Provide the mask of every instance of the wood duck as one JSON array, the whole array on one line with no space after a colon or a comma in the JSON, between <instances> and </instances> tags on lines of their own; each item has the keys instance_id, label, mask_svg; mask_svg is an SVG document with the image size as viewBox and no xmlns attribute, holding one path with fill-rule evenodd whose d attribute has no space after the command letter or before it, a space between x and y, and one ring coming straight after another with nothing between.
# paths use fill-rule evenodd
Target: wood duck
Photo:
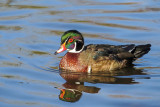
<instances>
[{"instance_id":1,"label":"wood duck","mask_svg":"<svg viewBox=\"0 0 160 107\"><path fill-rule=\"evenodd\" d=\"M95 72L103 72L116 70L132 66L132 62L146 54L150 51L151 44L139 45L136 46L135 44L122 45L114 46L116 45L100 44L90 44L86 46L84 46L84 40L82 35L79 31L75 30L69 30L64 33L61 38L61 47L55 53L55 55L62 52L66 50L68 51L65 55L61 60L59 66L60 69L69 71L78 72L86 72L90 73Z\"/></svg>"}]
</instances>

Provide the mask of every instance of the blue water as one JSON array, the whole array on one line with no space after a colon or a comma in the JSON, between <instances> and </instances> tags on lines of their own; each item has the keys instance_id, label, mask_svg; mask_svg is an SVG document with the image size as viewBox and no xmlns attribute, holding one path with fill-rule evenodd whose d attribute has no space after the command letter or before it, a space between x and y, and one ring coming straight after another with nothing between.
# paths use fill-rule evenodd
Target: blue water
<instances>
[{"instance_id":1,"label":"blue water","mask_svg":"<svg viewBox=\"0 0 160 107\"><path fill-rule=\"evenodd\" d=\"M79 106L90 107L99 107L103 106L114 107L116 106L121 107L127 106L131 107L140 106L151 107L149 106L160 107L160 92L159 94L160 86L160 47L160 0L134 0L130 1L126 0L121 1L117 0L112 1L108 0L101 0L97 1L87 0L71 0L67 1L61 0L0 0L0 107L21 107L29 106L38 107L42 106L49 107L65 107L71 106L75 107ZM148 43L152 44L151 51L146 55L134 62L135 65L134 70L126 70L125 74L117 75L113 75L103 74L99 76L95 75L84 75L74 74L71 76L79 76L81 84L75 84L68 82L61 77L68 75L66 74L61 74L58 69L60 60L65 53L59 54L55 57L54 52L59 48L60 42L60 38L63 33L70 29L75 29L81 32L85 39L85 45L93 43L96 44L113 44L115 45L132 43L137 44L143 44ZM64 89L65 92L76 93L77 96L72 99L72 102L65 101L59 98L61 93L60 89Z\"/></svg>"}]
</instances>

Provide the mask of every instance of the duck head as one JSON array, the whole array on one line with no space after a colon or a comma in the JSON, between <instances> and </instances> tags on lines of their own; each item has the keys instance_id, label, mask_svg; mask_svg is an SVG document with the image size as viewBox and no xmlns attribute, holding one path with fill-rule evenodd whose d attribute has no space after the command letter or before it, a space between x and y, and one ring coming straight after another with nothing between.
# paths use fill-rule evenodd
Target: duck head
<instances>
[{"instance_id":1,"label":"duck head","mask_svg":"<svg viewBox=\"0 0 160 107\"><path fill-rule=\"evenodd\" d=\"M78 53L82 51L84 47L84 40L82 34L76 30L70 30L68 31L67 31L62 35L61 40L61 45L59 49L55 52L55 55L62 52L66 50L68 50L68 52L74 53Z\"/></svg>"}]
</instances>

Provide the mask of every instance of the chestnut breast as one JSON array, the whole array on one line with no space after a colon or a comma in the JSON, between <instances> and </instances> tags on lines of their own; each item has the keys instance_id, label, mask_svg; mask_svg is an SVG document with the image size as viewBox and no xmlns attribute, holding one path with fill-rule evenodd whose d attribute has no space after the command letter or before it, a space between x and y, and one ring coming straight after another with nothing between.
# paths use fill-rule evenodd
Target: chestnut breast
<instances>
[{"instance_id":1,"label":"chestnut breast","mask_svg":"<svg viewBox=\"0 0 160 107\"><path fill-rule=\"evenodd\" d=\"M61 59L59 67L61 68L61 69L74 71L79 72L87 72L88 66L89 65L85 65L81 63L80 63L79 59L80 53L73 53L67 52L65 56Z\"/></svg>"}]
</instances>

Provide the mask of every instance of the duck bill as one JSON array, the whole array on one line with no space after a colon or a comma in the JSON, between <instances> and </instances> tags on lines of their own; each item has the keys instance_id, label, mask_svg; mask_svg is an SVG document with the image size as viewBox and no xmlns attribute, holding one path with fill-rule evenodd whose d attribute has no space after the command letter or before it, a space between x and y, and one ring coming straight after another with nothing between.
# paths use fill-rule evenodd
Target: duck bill
<instances>
[{"instance_id":1,"label":"duck bill","mask_svg":"<svg viewBox=\"0 0 160 107\"><path fill-rule=\"evenodd\" d=\"M66 49L65 44L64 42L61 46L54 54L57 55L57 54L62 52L66 50L67 48Z\"/></svg>"}]
</instances>

